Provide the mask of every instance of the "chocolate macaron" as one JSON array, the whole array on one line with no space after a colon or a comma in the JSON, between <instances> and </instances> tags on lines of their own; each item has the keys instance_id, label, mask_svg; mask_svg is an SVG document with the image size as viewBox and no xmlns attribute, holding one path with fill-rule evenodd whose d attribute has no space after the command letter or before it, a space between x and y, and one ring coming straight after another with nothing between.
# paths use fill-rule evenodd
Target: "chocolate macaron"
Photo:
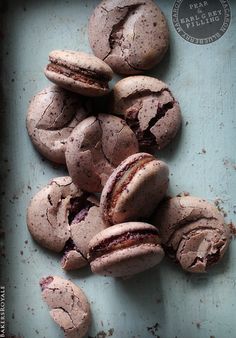
<instances>
[{"instance_id":1,"label":"chocolate macaron","mask_svg":"<svg viewBox=\"0 0 236 338\"><path fill-rule=\"evenodd\" d=\"M144 153L139 153L132 155L125 160L117 167L109 178L101 194L101 210L105 223L109 225L130 221L144 219L150 216L157 204L165 196L169 180L168 176L169 174L168 166L162 161L158 160L150 154Z\"/></svg>"},{"instance_id":2,"label":"chocolate macaron","mask_svg":"<svg viewBox=\"0 0 236 338\"><path fill-rule=\"evenodd\" d=\"M167 254L178 262L184 270L198 273L205 272L213 265L219 262L228 248L230 241L230 232L229 227L225 224L223 216L214 205L200 198L189 196L171 198L165 201L158 206L153 218L153 224L159 228L162 242Z\"/></svg>"},{"instance_id":3,"label":"chocolate macaron","mask_svg":"<svg viewBox=\"0 0 236 338\"><path fill-rule=\"evenodd\" d=\"M97 114L99 115L89 117L83 121L74 129L69 138L67 144L65 156L66 156L66 162L69 173L73 180L74 184L85 191L94 192L100 192L111 173L123 160L132 154L138 152L138 143L135 135L123 119L107 114Z\"/></svg>"},{"instance_id":4,"label":"chocolate macaron","mask_svg":"<svg viewBox=\"0 0 236 338\"><path fill-rule=\"evenodd\" d=\"M95 236L89 243L89 257L91 269L94 273L106 276L121 277L130 276L153 267L161 261L164 256L164 252L160 244L160 238L158 234L158 230L153 226L146 223L136 222L126 222L128 223L117 224L104 230Z\"/></svg>"},{"instance_id":5,"label":"chocolate macaron","mask_svg":"<svg viewBox=\"0 0 236 338\"><path fill-rule=\"evenodd\" d=\"M85 99L75 94L65 90L57 86L53 85L46 88L34 96L30 103L27 114L26 123L28 133L34 145L39 152L48 159L56 163L65 164L65 146L68 137L76 125L84 119L88 114L89 109L86 105Z\"/></svg>"},{"instance_id":6,"label":"chocolate macaron","mask_svg":"<svg viewBox=\"0 0 236 338\"><path fill-rule=\"evenodd\" d=\"M54 50L49 55L49 59L50 63L46 66L44 72L47 78L54 83L70 91L86 96L101 96L109 93L109 87L108 82L112 79L113 73L110 67L104 62L95 56L83 52L67 50Z\"/></svg>"},{"instance_id":7,"label":"chocolate macaron","mask_svg":"<svg viewBox=\"0 0 236 338\"><path fill-rule=\"evenodd\" d=\"M150 151L163 148L173 140L181 126L181 117L180 106L173 96L167 85L158 79L146 76L132 76L121 80L115 85L113 95L113 102L112 109L113 113L123 116L127 123L137 136L141 150Z\"/></svg>"},{"instance_id":8,"label":"chocolate macaron","mask_svg":"<svg viewBox=\"0 0 236 338\"><path fill-rule=\"evenodd\" d=\"M43 300L48 306L50 310L50 314L52 318L60 327L64 331L65 337L70 338L81 338L85 337L90 325L91 321L91 316L89 303L83 291L76 285L70 281L57 276L48 276L40 280L40 285L42 292L42 296Z\"/></svg>"},{"instance_id":9,"label":"chocolate macaron","mask_svg":"<svg viewBox=\"0 0 236 338\"><path fill-rule=\"evenodd\" d=\"M62 267L66 270L70 270L79 268L87 264L88 244L91 238L106 227L101 217L98 199L93 195L80 191L72 182L71 177L60 177L54 179L34 196L29 205L27 212L27 222L28 228L33 238L42 246L55 252L61 252L63 255L61 263Z\"/></svg>"},{"instance_id":10,"label":"chocolate macaron","mask_svg":"<svg viewBox=\"0 0 236 338\"><path fill-rule=\"evenodd\" d=\"M146 70L150 69L160 62L168 49L169 41L169 35L167 23L163 13L157 5L151 0L104 0L96 7L89 21L89 36L90 44L95 55L109 64L114 71L121 74L139 74Z\"/></svg>"}]
</instances>

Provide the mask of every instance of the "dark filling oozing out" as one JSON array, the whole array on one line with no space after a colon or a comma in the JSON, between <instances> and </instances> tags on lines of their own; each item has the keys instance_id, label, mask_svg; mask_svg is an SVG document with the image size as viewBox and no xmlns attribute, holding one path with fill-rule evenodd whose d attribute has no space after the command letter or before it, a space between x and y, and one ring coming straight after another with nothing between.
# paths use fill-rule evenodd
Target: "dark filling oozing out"
<instances>
[{"instance_id":1,"label":"dark filling oozing out","mask_svg":"<svg viewBox=\"0 0 236 338\"><path fill-rule=\"evenodd\" d=\"M105 78L100 75L95 74L95 73L88 70L82 69L78 70L80 71L75 71L67 67L55 63L51 63L47 65L47 70L60 74L73 79L73 80L78 81L89 84L89 85L93 85L106 89L108 88L108 79Z\"/></svg>"},{"instance_id":2,"label":"dark filling oozing out","mask_svg":"<svg viewBox=\"0 0 236 338\"><path fill-rule=\"evenodd\" d=\"M48 287L48 285L55 279L51 276L47 276L49 277L43 278L40 280L40 286L42 291Z\"/></svg>"},{"instance_id":3,"label":"dark filling oozing out","mask_svg":"<svg viewBox=\"0 0 236 338\"><path fill-rule=\"evenodd\" d=\"M158 244L159 240L158 231L153 229L154 230L150 230L144 229L146 230L140 230L127 232L121 235L115 236L108 239L106 239L100 243L96 246L90 249L89 253L90 257L90 260L93 260L104 255L105 254L107 254L116 250L122 249L136 245L144 244L145 243L154 244Z\"/></svg>"},{"instance_id":4,"label":"dark filling oozing out","mask_svg":"<svg viewBox=\"0 0 236 338\"><path fill-rule=\"evenodd\" d=\"M83 193L84 194L79 197L71 198L70 203L70 205L68 217L69 224L76 223L78 223L84 220L87 215L89 210L94 204L87 199L89 194Z\"/></svg>"},{"instance_id":5,"label":"dark filling oozing out","mask_svg":"<svg viewBox=\"0 0 236 338\"><path fill-rule=\"evenodd\" d=\"M144 148L146 147L155 148L157 144L156 143L156 139L155 137L150 130L161 118L165 116L165 115L168 110L173 108L174 102L169 102L163 105L159 104L158 103L158 108L155 116L149 121L148 128L144 130L141 130L139 123L138 114L141 107L135 106L130 108L126 116L126 121L129 126L134 132L135 133L138 140L140 146Z\"/></svg>"}]
</instances>

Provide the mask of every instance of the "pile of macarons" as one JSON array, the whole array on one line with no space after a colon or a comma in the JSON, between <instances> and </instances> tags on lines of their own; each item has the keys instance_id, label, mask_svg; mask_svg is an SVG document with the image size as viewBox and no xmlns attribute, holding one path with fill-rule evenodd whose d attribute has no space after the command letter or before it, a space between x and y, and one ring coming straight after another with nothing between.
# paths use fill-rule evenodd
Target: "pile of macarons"
<instances>
[{"instance_id":1,"label":"pile of macarons","mask_svg":"<svg viewBox=\"0 0 236 338\"><path fill-rule=\"evenodd\" d=\"M189 196L167 197L169 181L169 170L166 163L156 158L155 154L174 139L181 126L181 113L179 104L166 84L156 78L140 75L160 62L168 49L169 35L166 19L158 6L151 0L104 0L95 9L89 21L89 39L94 55L79 51L63 50L52 51L49 55L49 62L44 71L45 75L53 84L36 94L30 102L26 123L29 136L36 149L48 160L66 166L69 175L53 179L31 199L27 212L27 224L32 237L42 246L61 255L61 267L65 270L74 270L89 264L93 273L116 277L128 277L161 263L165 253L181 265L184 270L191 272L204 272L222 258L230 243L230 231L222 215L214 205L201 198ZM51 309L51 316L64 330L67 337L83 337L89 326L89 305L82 291L72 283L56 276L50 276L41 280L42 296ZM108 88L113 76L113 71L126 77L116 83L112 91ZM80 308L73 302L74 297L80 299Z\"/></svg>"}]
</instances>

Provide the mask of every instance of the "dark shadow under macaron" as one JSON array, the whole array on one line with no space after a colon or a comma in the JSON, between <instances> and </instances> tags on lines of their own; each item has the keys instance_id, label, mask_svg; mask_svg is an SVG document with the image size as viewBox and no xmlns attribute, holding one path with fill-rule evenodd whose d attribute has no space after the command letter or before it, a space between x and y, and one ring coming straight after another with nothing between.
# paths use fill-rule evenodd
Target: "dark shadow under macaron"
<instances>
[{"instance_id":1,"label":"dark shadow under macaron","mask_svg":"<svg viewBox=\"0 0 236 338\"><path fill-rule=\"evenodd\" d=\"M46 66L44 72L47 78L54 83L70 91L86 96L101 96L109 93L109 87L108 82L112 79L113 73L110 67L104 62L95 56L83 52L67 50L54 50L49 55L49 59L50 63Z\"/></svg>"},{"instance_id":2,"label":"dark shadow under macaron","mask_svg":"<svg viewBox=\"0 0 236 338\"><path fill-rule=\"evenodd\" d=\"M104 0L97 5L89 21L89 36L90 44L95 55L109 64L114 71L121 74L139 74L153 67L160 62L168 49L169 41L169 35L167 23L163 13L157 5L151 0Z\"/></svg>"}]
</instances>

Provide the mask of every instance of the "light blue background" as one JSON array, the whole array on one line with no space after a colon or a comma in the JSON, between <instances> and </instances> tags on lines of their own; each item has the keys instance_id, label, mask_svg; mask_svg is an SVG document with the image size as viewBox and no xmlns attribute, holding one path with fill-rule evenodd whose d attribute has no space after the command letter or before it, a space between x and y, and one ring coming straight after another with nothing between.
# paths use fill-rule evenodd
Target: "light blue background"
<instances>
[{"instance_id":1,"label":"light blue background","mask_svg":"<svg viewBox=\"0 0 236 338\"><path fill-rule=\"evenodd\" d=\"M1 49L1 135L1 188L2 204L1 221L5 231L6 258L2 258L1 273L2 284L6 286L6 307L10 333L26 338L42 337L51 338L63 337L63 333L50 318L47 307L42 301L38 282L41 277L50 274L68 277L83 289L90 300L93 319L89 335L93 338L102 330L109 336L108 329L114 329L112 338L147 338L152 337L171 338L236 338L236 307L236 245L233 241L229 252L220 265L212 269L208 274L196 275L185 273L166 259L158 267L125 281L91 275L89 268L70 273L64 273L59 266L60 257L42 249L31 238L26 228L25 213L29 200L49 179L65 173L63 169L55 167L41 158L32 146L25 128L25 117L30 98L49 84L42 71L47 62L48 54L52 49L72 49L90 51L87 33L87 20L98 1L5 1L4 24L0 34L3 45ZM201 46L188 43L177 34L171 21L172 1L159 0L159 4L168 19L171 33L171 43L170 50L164 61L153 71L148 73L167 82L181 105L184 120L182 132L172 144L157 156L168 162L171 174L170 193L175 194L186 191L213 201L218 198L222 200L219 205L228 213L227 221L235 220L236 206L236 158L235 154L236 132L235 110L236 56L235 50L236 32L236 1L231 1L232 19L230 27L224 36L212 44ZM157 322L159 325L153 335L147 328L153 327Z\"/></svg>"}]
</instances>

